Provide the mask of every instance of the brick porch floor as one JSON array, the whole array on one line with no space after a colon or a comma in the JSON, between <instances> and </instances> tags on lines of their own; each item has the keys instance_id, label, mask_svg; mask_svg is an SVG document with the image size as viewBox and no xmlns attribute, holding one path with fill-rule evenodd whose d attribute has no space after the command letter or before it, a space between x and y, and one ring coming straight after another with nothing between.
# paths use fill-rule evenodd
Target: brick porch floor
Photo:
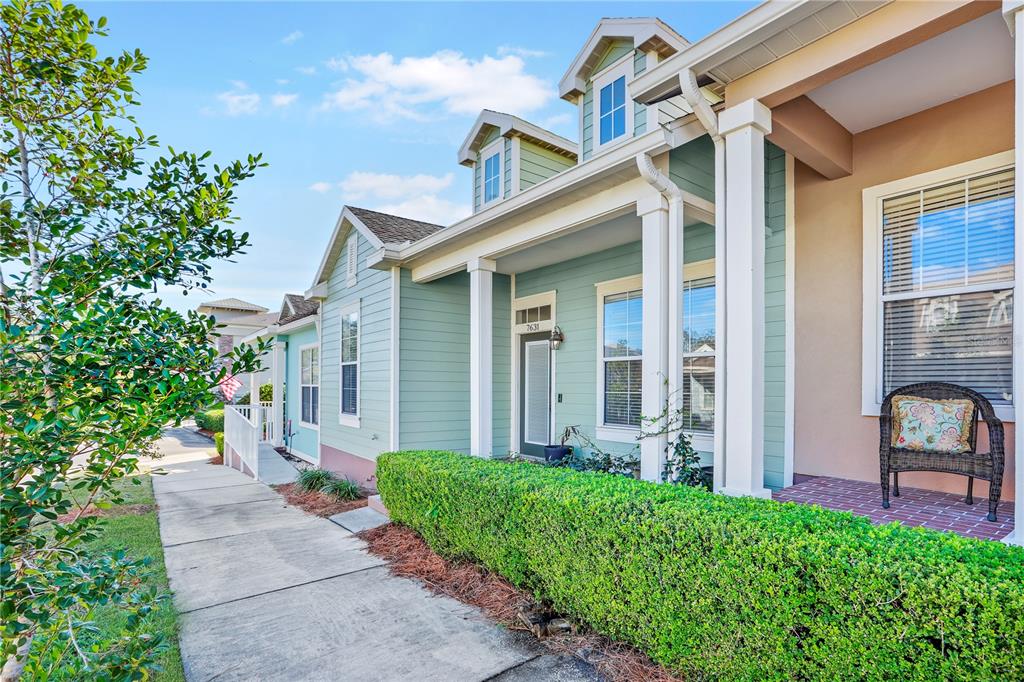
<instances>
[{"instance_id":1,"label":"brick porch floor","mask_svg":"<svg viewBox=\"0 0 1024 682\"><path fill-rule=\"evenodd\" d=\"M820 505L827 508L849 511L867 517L877 524L897 521L910 526L922 526L937 530L954 532L969 537L993 540L999 540L1011 533L1014 527L1013 503L1005 500L1000 502L997 512L998 521L993 523L986 520L988 505L987 498L975 496L975 505L969 506L964 503L965 496L900 486L901 497L890 497L891 507L887 510L881 508L881 490L879 484L828 477L798 476L795 485L772 493L774 500Z\"/></svg>"}]
</instances>

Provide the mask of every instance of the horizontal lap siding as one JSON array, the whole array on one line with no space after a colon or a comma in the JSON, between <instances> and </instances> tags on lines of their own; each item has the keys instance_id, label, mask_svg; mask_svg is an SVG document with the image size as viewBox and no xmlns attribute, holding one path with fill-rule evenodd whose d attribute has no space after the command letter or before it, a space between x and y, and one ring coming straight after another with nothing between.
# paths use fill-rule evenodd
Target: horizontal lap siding
<instances>
[{"instance_id":1,"label":"horizontal lap siding","mask_svg":"<svg viewBox=\"0 0 1024 682\"><path fill-rule=\"evenodd\" d=\"M765 183L766 223L773 235L766 237L765 252L765 426L764 449L764 482L767 487L780 488L784 485L785 427L785 320L786 316L785 303L786 238L785 227L785 152L771 143L766 143L765 158Z\"/></svg>"},{"instance_id":2,"label":"horizontal lap siding","mask_svg":"<svg viewBox=\"0 0 1024 682\"><path fill-rule=\"evenodd\" d=\"M469 358L469 278L466 272L454 274L436 281L421 284L412 282L409 271L401 272L400 303L400 402L399 411L401 449L445 449L468 453L470 444L469 399L470 365Z\"/></svg>"},{"instance_id":3,"label":"horizontal lap siding","mask_svg":"<svg viewBox=\"0 0 1024 682\"><path fill-rule=\"evenodd\" d=\"M638 136L646 132L647 128L646 123L646 106L638 102L634 102L634 128L633 135ZM646 70L646 54L639 50L634 51L634 76L638 76Z\"/></svg>"},{"instance_id":4,"label":"horizontal lap siding","mask_svg":"<svg viewBox=\"0 0 1024 682\"><path fill-rule=\"evenodd\" d=\"M511 139L505 137L503 148L503 170L503 197L507 198L511 195L512 189L512 150Z\"/></svg>"},{"instance_id":5,"label":"horizontal lap siding","mask_svg":"<svg viewBox=\"0 0 1024 682\"><path fill-rule=\"evenodd\" d=\"M589 159L592 155L593 145L594 117L594 99L593 84L588 81L581 103L582 109L580 157L581 161Z\"/></svg>"},{"instance_id":6,"label":"horizontal lap siding","mask_svg":"<svg viewBox=\"0 0 1024 682\"><path fill-rule=\"evenodd\" d=\"M528 141L522 140L520 146L520 190L524 190L544 180L573 166L574 162L569 158L548 150Z\"/></svg>"},{"instance_id":7,"label":"horizontal lap siding","mask_svg":"<svg viewBox=\"0 0 1024 682\"><path fill-rule=\"evenodd\" d=\"M288 444L290 448L314 459L318 458L317 445L317 430L301 426L301 357L300 348L305 345L317 343L317 335L315 325L286 335L282 335L277 338L287 342L285 382L286 393L285 398L285 433L287 433L287 421L291 419L291 430L292 436ZM321 410L321 423L324 415ZM321 392L323 383L321 376Z\"/></svg>"},{"instance_id":8,"label":"horizontal lap siding","mask_svg":"<svg viewBox=\"0 0 1024 682\"><path fill-rule=\"evenodd\" d=\"M493 317L492 398L493 402L492 415L492 453L497 456L504 455L513 449L510 443L511 403L511 282L509 275L495 274L493 278Z\"/></svg>"},{"instance_id":9,"label":"horizontal lap siding","mask_svg":"<svg viewBox=\"0 0 1024 682\"><path fill-rule=\"evenodd\" d=\"M365 263L374 248L360 233L358 238L356 286L348 287L346 281L347 244L338 258L328 283L328 296L323 306L321 342L322 371L321 384L321 440L324 445L371 460L388 448L390 413L390 355L391 277L389 272L366 268ZM357 301L360 305L359 328L359 406L360 426L356 428L340 425L340 310Z\"/></svg>"}]
</instances>

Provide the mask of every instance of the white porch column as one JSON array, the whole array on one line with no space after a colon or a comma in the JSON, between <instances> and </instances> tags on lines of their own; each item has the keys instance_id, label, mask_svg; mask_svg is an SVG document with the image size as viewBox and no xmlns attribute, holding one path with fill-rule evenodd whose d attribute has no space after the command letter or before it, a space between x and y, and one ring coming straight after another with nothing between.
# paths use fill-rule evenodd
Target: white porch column
<instances>
[{"instance_id":1,"label":"white porch column","mask_svg":"<svg viewBox=\"0 0 1024 682\"><path fill-rule=\"evenodd\" d=\"M1003 15L1014 37L1015 51L1015 207L1015 291L1014 295L1013 372L1015 428L1014 432L1015 488L1014 514L1017 523L1014 532L1003 541L1011 544L1024 545L1024 441L1024 331L1021 324L1024 319L1024 81L1024 0L1003 0Z\"/></svg>"},{"instance_id":2,"label":"white porch column","mask_svg":"<svg viewBox=\"0 0 1024 682\"><path fill-rule=\"evenodd\" d=\"M725 477L722 492L726 494L769 497L771 492L763 484L764 404L764 303L765 216L764 173L765 135L771 131L771 114L769 109L756 100L748 100L723 111L719 117L720 134L725 138L726 169L725 288L729 296L726 308L726 332L729 338L723 358L727 368L725 390L724 459Z\"/></svg>"},{"instance_id":3,"label":"white porch column","mask_svg":"<svg viewBox=\"0 0 1024 682\"><path fill-rule=\"evenodd\" d=\"M641 409L643 415L648 418L657 417L665 409L667 397L666 380L669 374L668 350L669 344L669 305L668 284L669 218L668 203L660 193L650 194L637 201L637 213L642 219L642 341L643 345ZM641 439L641 476L644 480L659 481L661 477L667 437L663 435ZM658 425L645 425L648 430Z\"/></svg>"},{"instance_id":4,"label":"white porch column","mask_svg":"<svg viewBox=\"0 0 1024 682\"><path fill-rule=\"evenodd\" d=\"M271 357L272 402L270 419L274 428L273 446L278 447L284 446L285 417L283 412L284 406L285 356L285 342L274 339L272 346Z\"/></svg>"},{"instance_id":5,"label":"white porch column","mask_svg":"<svg viewBox=\"0 0 1024 682\"><path fill-rule=\"evenodd\" d=\"M470 447L472 455L488 457L492 454L492 410L493 295L493 274L495 270L495 261L476 257L467 264L470 280L470 403L471 434Z\"/></svg>"}]
</instances>

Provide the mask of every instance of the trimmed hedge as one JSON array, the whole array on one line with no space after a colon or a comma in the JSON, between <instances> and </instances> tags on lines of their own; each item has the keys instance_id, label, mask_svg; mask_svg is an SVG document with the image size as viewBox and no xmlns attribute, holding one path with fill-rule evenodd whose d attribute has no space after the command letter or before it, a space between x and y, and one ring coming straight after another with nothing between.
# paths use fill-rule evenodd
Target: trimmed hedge
<instances>
[{"instance_id":1,"label":"trimmed hedge","mask_svg":"<svg viewBox=\"0 0 1024 682\"><path fill-rule=\"evenodd\" d=\"M393 520L417 530L440 555L476 561L551 604L553 608L611 637L637 646L657 661L684 676L736 680L997 680L1024 679L1024 549L894 524L878 526L852 514L769 500L716 496L699 489L648 483L618 476L479 459L448 452L418 451L383 454L377 461L378 488Z\"/></svg>"},{"instance_id":2,"label":"trimmed hedge","mask_svg":"<svg viewBox=\"0 0 1024 682\"><path fill-rule=\"evenodd\" d=\"M219 455L224 455L224 432L218 432L214 434L214 439L216 450Z\"/></svg>"},{"instance_id":3,"label":"trimmed hedge","mask_svg":"<svg viewBox=\"0 0 1024 682\"><path fill-rule=\"evenodd\" d=\"M197 426L215 433L223 432L224 428L224 408L212 409L197 413L195 419Z\"/></svg>"}]
</instances>

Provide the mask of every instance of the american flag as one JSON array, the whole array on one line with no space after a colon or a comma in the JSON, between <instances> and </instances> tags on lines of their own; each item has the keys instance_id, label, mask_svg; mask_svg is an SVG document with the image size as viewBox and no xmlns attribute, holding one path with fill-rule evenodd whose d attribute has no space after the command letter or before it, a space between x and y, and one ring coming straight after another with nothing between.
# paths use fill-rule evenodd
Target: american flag
<instances>
[{"instance_id":1,"label":"american flag","mask_svg":"<svg viewBox=\"0 0 1024 682\"><path fill-rule=\"evenodd\" d=\"M224 397L229 401L233 399L239 388L242 388L242 383L235 378L234 376L229 374L224 377L219 383L219 387Z\"/></svg>"}]
</instances>

